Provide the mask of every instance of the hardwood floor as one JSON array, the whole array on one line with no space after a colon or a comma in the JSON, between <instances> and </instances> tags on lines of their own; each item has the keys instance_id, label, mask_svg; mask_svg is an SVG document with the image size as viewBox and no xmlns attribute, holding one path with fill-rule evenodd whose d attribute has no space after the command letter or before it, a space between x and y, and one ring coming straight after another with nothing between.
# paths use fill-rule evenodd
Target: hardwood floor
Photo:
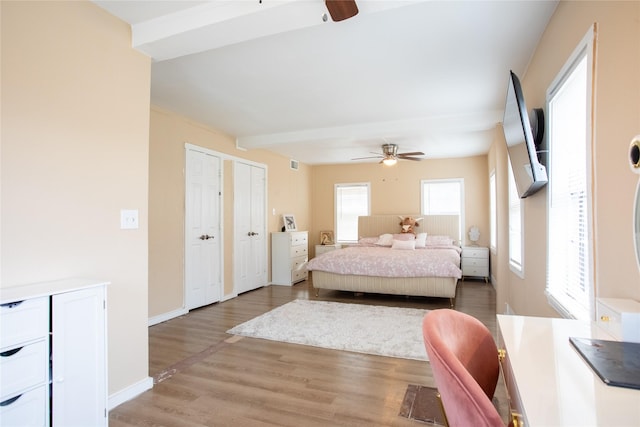
<instances>
[{"instance_id":1,"label":"hardwood floor","mask_svg":"<svg viewBox=\"0 0 640 427\"><path fill-rule=\"evenodd\" d=\"M308 299L429 309L448 308L448 299L414 298L356 294L323 290L316 298L310 280L292 287L270 286L251 291L236 298L192 311L188 314L149 328L149 374L154 377L154 388L113 409L109 415L110 427L141 426L411 426L429 425L398 415L408 384L435 386L428 362L383 357L247 338L233 337L224 332L232 327L295 299ZM481 319L495 335L495 293L492 286L479 281L466 281L459 284L455 308ZM503 414L506 404L504 388L500 380L496 395Z\"/></svg>"}]
</instances>

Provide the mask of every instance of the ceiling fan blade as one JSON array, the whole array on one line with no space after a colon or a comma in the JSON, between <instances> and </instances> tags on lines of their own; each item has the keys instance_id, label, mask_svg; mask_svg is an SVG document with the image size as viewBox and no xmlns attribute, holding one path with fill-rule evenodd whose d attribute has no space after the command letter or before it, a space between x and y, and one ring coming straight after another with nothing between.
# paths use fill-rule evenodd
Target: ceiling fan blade
<instances>
[{"instance_id":1,"label":"ceiling fan blade","mask_svg":"<svg viewBox=\"0 0 640 427\"><path fill-rule=\"evenodd\" d=\"M331 16L332 20L338 22L352 17L358 14L358 8L354 0L325 0L326 6Z\"/></svg>"},{"instance_id":2,"label":"ceiling fan blade","mask_svg":"<svg viewBox=\"0 0 640 427\"><path fill-rule=\"evenodd\" d=\"M383 156L378 155L376 156L371 156L365 157L353 158L350 160L359 160L368 159L379 158L383 158Z\"/></svg>"},{"instance_id":3,"label":"ceiling fan blade","mask_svg":"<svg viewBox=\"0 0 640 427\"><path fill-rule=\"evenodd\" d=\"M425 155L425 153L421 152L409 152L405 153L401 153L397 154L399 156L412 156Z\"/></svg>"},{"instance_id":4,"label":"ceiling fan blade","mask_svg":"<svg viewBox=\"0 0 640 427\"><path fill-rule=\"evenodd\" d=\"M401 160L421 161L425 159L422 158L412 157L399 156L398 158Z\"/></svg>"}]
</instances>

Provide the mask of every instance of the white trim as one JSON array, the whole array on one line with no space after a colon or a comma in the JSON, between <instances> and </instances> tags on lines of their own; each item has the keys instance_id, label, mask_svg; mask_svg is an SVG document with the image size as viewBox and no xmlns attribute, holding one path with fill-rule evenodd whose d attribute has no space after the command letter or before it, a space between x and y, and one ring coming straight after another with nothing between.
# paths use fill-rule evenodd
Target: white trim
<instances>
[{"instance_id":1,"label":"white trim","mask_svg":"<svg viewBox=\"0 0 640 427\"><path fill-rule=\"evenodd\" d=\"M168 312L152 317L148 319L148 326L152 326L172 319L189 313L184 307L179 309Z\"/></svg>"},{"instance_id":2,"label":"white trim","mask_svg":"<svg viewBox=\"0 0 640 427\"><path fill-rule=\"evenodd\" d=\"M459 236L458 240L462 243L467 240L465 221L466 216L465 213L465 178L446 178L444 179L424 179L420 181L420 211L422 215L434 215L430 213L425 212L425 203L424 192L425 184L446 183L458 183L460 186L460 212L440 212L435 214L451 214L459 216L459 230L458 232Z\"/></svg>"},{"instance_id":3,"label":"white trim","mask_svg":"<svg viewBox=\"0 0 640 427\"><path fill-rule=\"evenodd\" d=\"M132 399L136 397L144 392L153 388L153 377L147 377L142 380L127 387L113 394L108 397L108 409L109 411L115 408L121 404Z\"/></svg>"},{"instance_id":4,"label":"white trim","mask_svg":"<svg viewBox=\"0 0 640 427\"><path fill-rule=\"evenodd\" d=\"M495 168L490 171L489 176L489 185L490 205L489 242L489 247L492 253L496 255L497 249L497 242L498 238L497 225L498 222L497 217L497 189L496 172ZM493 193L493 200L491 200L491 196ZM493 210L493 216L491 214Z\"/></svg>"},{"instance_id":5,"label":"white trim","mask_svg":"<svg viewBox=\"0 0 640 427\"><path fill-rule=\"evenodd\" d=\"M553 117L550 105L554 98L563 87L567 79L571 77L576 68L581 61L586 60L586 122L585 137L586 149L585 186L587 190L586 204L587 203L586 215L588 235L585 244L589 249L588 258L584 260L586 264L589 283L584 284L590 286L588 293L588 305L586 314L582 305L576 303L562 291L553 294L549 284L549 273L546 280L545 291L549 305L566 318L580 318L580 320L595 320L595 302L598 284L595 271L596 265L596 247L594 243L597 217L594 206L596 194L593 175L595 160L593 151L596 143L594 130L596 121L595 93L597 56L597 23L593 23L580 41L547 89L545 102L548 118L545 122L545 134L549 135L547 140L550 166L554 160L552 151L554 142L550 139L550 128ZM549 246L551 241L549 237L551 199L553 191L553 170L549 166L549 177L551 186L547 192L547 257L546 266L549 270Z\"/></svg>"},{"instance_id":6,"label":"white trim","mask_svg":"<svg viewBox=\"0 0 640 427\"><path fill-rule=\"evenodd\" d=\"M334 223L335 237L336 243L356 243L359 236L357 236L356 240L352 241L338 240L338 226L337 228L338 220L337 216L338 204L337 189L341 187L355 187L357 186L366 187L367 191L367 216L371 214L371 182L356 182L354 183L334 183Z\"/></svg>"}]
</instances>

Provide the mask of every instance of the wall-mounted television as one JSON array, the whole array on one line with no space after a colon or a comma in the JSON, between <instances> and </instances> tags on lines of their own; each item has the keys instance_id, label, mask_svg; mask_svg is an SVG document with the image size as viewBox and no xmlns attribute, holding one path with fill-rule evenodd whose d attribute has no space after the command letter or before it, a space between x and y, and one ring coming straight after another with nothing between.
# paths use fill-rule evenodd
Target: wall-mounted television
<instances>
[{"instance_id":1,"label":"wall-mounted television","mask_svg":"<svg viewBox=\"0 0 640 427\"><path fill-rule=\"evenodd\" d=\"M545 166L540 163L538 148L532 132L531 124L519 80L512 70L510 72L503 122L503 128L509 157L519 197L525 198L535 193L547 184L548 180ZM540 143L541 138L536 142Z\"/></svg>"}]
</instances>

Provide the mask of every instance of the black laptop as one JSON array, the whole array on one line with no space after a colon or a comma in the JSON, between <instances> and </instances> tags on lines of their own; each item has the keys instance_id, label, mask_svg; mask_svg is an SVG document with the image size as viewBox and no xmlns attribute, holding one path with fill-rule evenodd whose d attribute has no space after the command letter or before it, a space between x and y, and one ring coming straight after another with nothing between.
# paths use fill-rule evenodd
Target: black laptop
<instances>
[{"instance_id":1,"label":"black laptop","mask_svg":"<svg viewBox=\"0 0 640 427\"><path fill-rule=\"evenodd\" d=\"M594 339L570 337L570 342L598 376L608 385L627 388L640 389L640 343L602 340Z\"/></svg>"}]
</instances>

